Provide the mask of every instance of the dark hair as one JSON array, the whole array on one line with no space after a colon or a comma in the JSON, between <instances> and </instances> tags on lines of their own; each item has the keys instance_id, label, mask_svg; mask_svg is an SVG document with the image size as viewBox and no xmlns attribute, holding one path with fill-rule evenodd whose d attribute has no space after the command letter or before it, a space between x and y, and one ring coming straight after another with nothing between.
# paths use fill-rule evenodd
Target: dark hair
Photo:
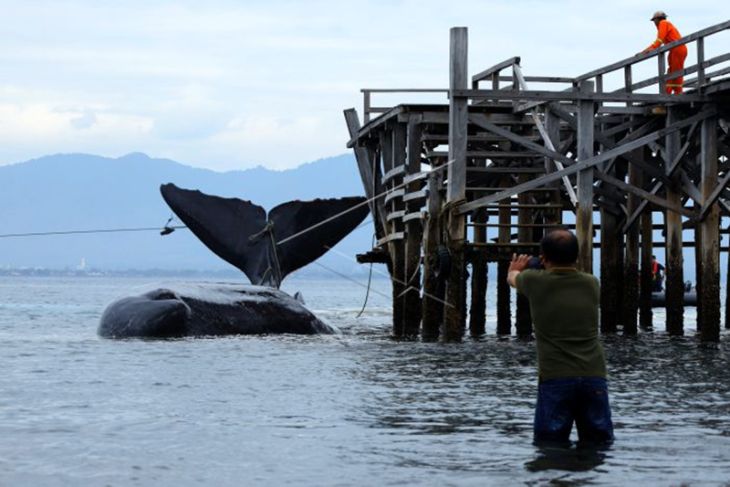
<instances>
[{"instance_id":1,"label":"dark hair","mask_svg":"<svg viewBox=\"0 0 730 487\"><path fill-rule=\"evenodd\" d=\"M575 263L577 259L579 250L577 238L573 233L566 229L562 228L550 231L541 241L541 251L545 259L551 263L557 265L570 265Z\"/></svg>"}]
</instances>

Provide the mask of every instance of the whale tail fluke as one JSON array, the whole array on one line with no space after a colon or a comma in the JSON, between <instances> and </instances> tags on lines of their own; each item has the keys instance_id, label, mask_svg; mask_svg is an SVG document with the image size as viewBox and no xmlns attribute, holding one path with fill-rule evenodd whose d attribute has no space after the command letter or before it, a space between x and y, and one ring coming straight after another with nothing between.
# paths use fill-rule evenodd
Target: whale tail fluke
<instances>
[{"instance_id":1,"label":"whale tail fluke","mask_svg":"<svg viewBox=\"0 0 730 487\"><path fill-rule=\"evenodd\" d=\"M249 201L208 195L199 191L179 188L171 182L160 187L163 198L173 211L208 248L221 258L243 271L253 284L274 286L278 288L286 275L312 262L324 254L357 227L370 212L363 197L351 197L305 201L291 201L277 206L269 212L268 218L263 208Z\"/></svg>"}]
</instances>

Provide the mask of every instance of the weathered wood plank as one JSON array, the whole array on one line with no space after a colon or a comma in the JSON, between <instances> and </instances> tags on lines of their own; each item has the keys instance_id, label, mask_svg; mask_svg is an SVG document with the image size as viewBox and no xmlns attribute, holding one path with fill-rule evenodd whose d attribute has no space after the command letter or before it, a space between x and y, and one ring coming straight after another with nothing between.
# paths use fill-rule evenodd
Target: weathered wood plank
<instances>
[{"instance_id":1,"label":"weathered wood plank","mask_svg":"<svg viewBox=\"0 0 730 487\"><path fill-rule=\"evenodd\" d=\"M638 331L639 297L639 288L640 278L639 267L640 251L639 230L638 226L633 226L626 234L623 285L622 313L623 331L625 335L636 335ZM640 189L644 181L643 174L636 165L629 165L629 184ZM640 200L639 196L634 193L629 193L627 201L627 211L630 213L635 211L639 204ZM637 157L641 157L643 150L639 149L636 152ZM618 227L613 230L618 233ZM605 301L602 296L602 303Z\"/></svg>"},{"instance_id":2,"label":"weathered wood plank","mask_svg":"<svg viewBox=\"0 0 730 487\"><path fill-rule=\"evenodd\" d=\"M433 341L438 339L443 318L444 308L443 302L444 296L444 276L439 274L438 248L442 244L441 231L439 223L439 217L443 203L443 197L440 189L443 185L444 171L434 171L429 174L428 185L429 192L428 207L428 213L425 223L424 258L424 282L422 324L421 334L424 341Z\"/></svg>"},{"instance_id":3,"label":"weathered wood plank","mask_svg":"<svg viewBox=\"0 0 730 487\"><path fill-rule=\"evenodd\" d=\"M523 204L528 204L530 200L528 193L522 193L518 195L518 224L517 231L518 243L526 244L533 243L533 231L534 227L527 225L534 225L533 214L532 209L520 207ZM530 338L532 334L532 321L528 297L518 292L516 301L515 327L517 336L521 338ZM528 180L529 176L520 174L519 181L524 181Z\"/></svg>"},{"instance_id":4,"label":"weathered wood plank","mask_svg":"<svg viewBox=\"0 0 730 487\"><path fill-rule=\"evenodd\" d=\"M518 101L536 101L545 103L553 101L578 101L609 102L626 102L659 104L677 102L675 95L628 93L595 93L591 95L573 91L561 91L557 92L533 90L528 91L486 90L473 90L466 89L454 91L453 96L463 97L475 100L484 99ZM682 94L682 101L688 103L701 103L711 101L706 95L694 94Z\"/></svg>"},{"instance_id":5,"label":"weathered wood plank","mask_svg":"<svg viewBox=\"0 0 730 487\"><path fill-rule=\"evenodd\" d=\"M378 200L373 197L382 192L382 188L379 182L380 178L379 171L379 167L372 162L375 160L367 147L355 146L354 151L358 168L366 195L369 201L369 207L375 222L376 234L379 238L383 236L384 220L385 215L384 209ZM360 129L360 124L357 113L355 109L349 109L344 111L345 118L350 137L354 137Z\"/></svg>"},{"instance_id":6,"label":"weathered wood plank","mask_svg":"<svg viewBox=\"0 0 730 487\"><path fill-rule=\"evenodd\" d=\"M578 172L577 186L578 190L578 205L576 213L576 234L580 248L577 266L582 272L593 273L593 252L592 248L593 234L593 166L585 168ZM580 101L578 106L577 119L577 158L579 162L590 160L594 155L594 125L595 110L593 101ZM583 93L591 93L593 89L593 82L585 81L580 88Z\"/></svg>"},{"instance_id":7,"label":"weathered wood plank","mask_svg":"<svg viewBox=\"0 0 730 487\"><path fill-rule=\"evenodd\" d=\"M702 341L718 342L720 337L720 295L719 248L720 244L719 225L719 208L717 204L709 201L717 184L718 174L717 129L717 119L713 117L703 121L701 131L701 191L704 199L703 206L709 207L705 219L701 221L698 227L702 237L700 249L702 276L702 288L698 298L698 304L701 308L701 313L698 319L698 326L701 330L701 337Z\"/></svg>"},{"instance_id":8,"label":"weathered wood plank","mask_svg":"<svg viewBox=\"0 0 730 487\"><path fill-rule=\"evenodd\" d=\"M449 158L447 194L447 203L453 208L466 198L466 161L468 130L468 99L454 95L456 91L468 87L468 35L466 27L453 27L450 32L451 39L450 50L450 86L449 121ZM466 293L464 248L466 224L466 217L457 213L451 209L448 216L448 233L449 239L447 243L451 257L451 269L447 280L445 297L448 304L444 310L444 331L442 336L445 341L458 341L462 339L465 323Z\"/></svg>"},{"instance_id":9,"label":"weathered wood plank","mask_svg":"<svg viewBox=\"0 0 730 487\"><path fill-rule=\"evenodd\" d=\"M714 111L708 110L669 125L665 128L618 146L605 152L574 164L564 169L509 188L501 192L482 198L477 199L469 203L460 206L458 210L461 213L467 213L485 205L510 197L524 191L543 186L551 182L559 180L563 177L575 174L582 170L594 167L607 160L621 156L632 150L636 149L664 137L705 118L714 115Z\"/></svg>"},{"instance_id":10,"label":"weathered wood plank","mask_svg":"<svg viewBox=\"0 0 730 487\"><path fill-rule=\"evenodd\" d=\"M665 210L665 215L667 250L666 255L666 324L667 332L672 335L682 335L684 323L684 285L682 239L682 227L681 214L675 211ZM681 147L680 132L667 133L665 144L666 160L674 160ZM668 187L665 199L674 206L682 206L681 194ZM669 106L667 110L667 127L677 122L678 114L677 107Z\"/></svg>"},{"instance_id":11,"label":"weathered wood plank","mask_svg":"<svg viewBox=\"0 0 730 487\"><path fill-rule=\"evenodd\" d=\"M423 227L420 219L411 219L407 221L403 218L406 236L405 257L405 281L406 288L404 298L404 335L408 337L414 337L418 335L420 330L422 306L421 295L421 248L423 237ZM421 139L422 127L418 122L410 121L407 127L407 155L406 174L413 175L419 173L421 165ZM404 213L420 210L420 204L409 202L404 198L406 202ZM412 178L406 188L409 192L415 190L421 185L420 180Z\"/></svg>"},{"instance_id":12,"label":"weathered wood plank","mask_svg":"<svg viewBox=\"0 0 730 487\"><path fill-rule=\"evenodd\" d=\"M510 335L512 326L511 305L511 288L507 282L509 261L502 259L498 263L497 300L497 335ZM509 198L500 202L498 216L500 226L498 232L498 244L503 246L509 244L511 240L511 230L510 226L511 220L511 201ZM505 181L504 185L509 184Z\"/></svg>"}]
</instances>

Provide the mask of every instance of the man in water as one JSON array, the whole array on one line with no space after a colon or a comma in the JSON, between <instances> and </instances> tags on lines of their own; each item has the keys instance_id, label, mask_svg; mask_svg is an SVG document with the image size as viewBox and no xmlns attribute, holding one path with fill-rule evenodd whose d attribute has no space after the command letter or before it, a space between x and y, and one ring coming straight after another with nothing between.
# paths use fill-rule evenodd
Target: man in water
<instances>
[{"instance_id":1,"label":"man in water","mask_svg":"<svg viewBox=\"0 0 730 487\"><path fill-rule=\"evenodd\" d=\"M578 242L574 234L564 229L549 232L541 241L541 259L545 270L528 269L530 255L514 255L508 273L508 283L528 298L536 336L539 380L538 395L534 425L534 439L536 443L551 442L568 442L574 421L580 443L604 444L613 441L613 428L607 388L605 356L598 337L599 284L595 276L577 271Z\"/></svg>"},{"instance_id":2,"label":"man in water","mask_svg":"<svg viewBox=\"0 0 730 487\"><path fill-rule=\"evenodd\" d=\"M678 30L672 23L667 20L667 14L662 11L656 11L651 19L657 27L657 39L641 53L646 53L658 48L663 44L668 44L683 38ZM684 70L684 63L688 53L686 45L682 44L669 50L667 74L675 72ZM682 94L684 77L680 76L666 81L666 94Z\"/></svg>"}]
</instances>

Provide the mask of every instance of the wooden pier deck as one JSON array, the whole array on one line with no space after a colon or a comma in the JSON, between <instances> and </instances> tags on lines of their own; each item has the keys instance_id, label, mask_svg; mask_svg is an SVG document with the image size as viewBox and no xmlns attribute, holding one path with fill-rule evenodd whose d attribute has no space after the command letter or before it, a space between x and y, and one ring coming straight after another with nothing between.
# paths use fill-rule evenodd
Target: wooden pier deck
<instances>
[{"instance_id":1,"label":"wooden pier deck","mask_svg":"<svg viewBox=\"0 0 730 487\"><path fill-rule=\"evenodd\" d=\"M450 29L450 87L442 89L364 89L363 125L354 109L345 110L345 118L366 195L370 198L377 236L376 248L359 259L387 263L393 281L393 335L459 341L468 329L472 337L485 334L487 263L497 262L497 334L531 336L531 320L525 298L517 296L513 323L510 289L506 284L507 261L513 252L536 253L545 230L562 224L574 229L580 242L579 268L592 273L600 264L602 332L631 334L652 326L651 289L651 258L654 248L666 249L666 329L672 335L684 334L684 284L693 277L698 289L698 333L703 341L719 341L721 324L720 252L730 252L720 241L729 231L722 218L730 217L730 52L705 59L705 40L730 30L729 20L657 49L572 78L523 75L519 57L510 58L468 78L467 58L468 30L462 26ZM373 97L383 93L423 94L444 98L443 104L401 104L390 107L373 105ZM665 53L679 44L686 44L694 61L680 73L666 74ZM683 248L694 248L697 276L683 275ZM685 76L685 94L665 95L666 83L680 75ZM656 62L656 75L636 81L638 67ZM730 328L730 313L726 312L725 326ZM601 263L592 262L596 249Z\"/></svg>"}]
</instances>

